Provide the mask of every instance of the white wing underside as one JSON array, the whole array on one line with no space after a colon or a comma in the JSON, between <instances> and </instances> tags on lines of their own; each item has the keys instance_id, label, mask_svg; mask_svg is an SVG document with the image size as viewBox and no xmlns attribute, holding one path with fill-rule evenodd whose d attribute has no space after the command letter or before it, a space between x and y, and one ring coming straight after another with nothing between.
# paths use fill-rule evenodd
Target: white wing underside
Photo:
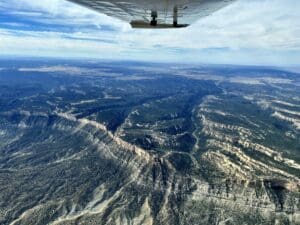
<instances>
[{"instance_id":1,"label":"white wing underside","mask_svg":"<svg viewBox=\"0 0 300 225\"><path fill-rule=\"evenodd\" d=\"M156 27L156 26L150 26L153 14L154 11L157 15L156 19L157 23L157 27L169 27L167 26L173 27L175 18L177 26L186 26L194 22L199 19L210 15L214 12L234 2L236 0L139 0L76 0L68 0L97 11L106 15L118 18L129 23L134 27L144 27Z\"/></svg>"}]
</instances>

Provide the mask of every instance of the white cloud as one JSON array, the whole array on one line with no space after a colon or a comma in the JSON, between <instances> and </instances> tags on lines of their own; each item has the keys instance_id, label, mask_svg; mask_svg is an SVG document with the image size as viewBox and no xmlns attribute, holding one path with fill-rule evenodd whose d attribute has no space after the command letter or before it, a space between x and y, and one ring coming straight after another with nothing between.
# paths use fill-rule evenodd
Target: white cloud
<instances>
[{"instance_id":1,"label":"white cloud","mask_svg":"<svg viewBox=\"0 0 300 225\"><path fill-rule=\"evenodd\" d=\"M16 35L14 33L10 33L6 31L2 32L0 30L0 35L1 39L0 46L1 52L4 52L10 55L15 55L22 54L34 56L43 56L78 57L99 57L106 55L108 59L113 57L112 56L119 54L120 50L118 46L113 44L94 41L80 40L74 40L63 37L63 34L59 33L43 32L22 32ZM1 35L6 32L5 36Z\"/></svg>"},{"instance_id":2,"label":"white cloud","mask_svg":"<svg viewBox=\"0 0 300 225\"><path fill-rule=\"evenodd\" d=\"M85 57L128 59L163 60L190 61L198 61L224 63L283 64L297 64L300 60L300 16L299 12L300 0L240 0L226 8L209 17L203 19L185 29L167 30L133 30L125 23L118 20L61 0L42 0L38 1L26 0L5 0L0 3L0 8L10 14L21 18L25 16L29 20L40 23L42 27L37 30L27 30L0 28L0 51L4 54L19 54ZM71 29L66 31L58 27L54 32L55 26L49 31L46 25L55 25L64 26Z\"/></svg>"},{"instance_id":3,"label":"white cloud","mask_svg":"<svg viewBox=\"0 0 300 225\"><path fill-rule=\"evenodd\" d=\"M75 4L68 2L65 0L42 0L38 1L24 0L4 0L0 5L0 10L1 8L9 14L14 15L27 16L34 21L43 22L47 24L72 25L76 26L81 25L94 25L98 27L102 25L108 25L114 28L123 28L124 25L128 27L125 23L120 23L120 21L116 19L107 16L81 7Z\"/></svg>"},{"instance_id":4,"label":"white cloud","mask_svg":"<svg viewBox=\"0 0 300 225\"><path fill-rule=\"evenodd\" d=\"M108 72L102 69L93 69L82 67L78 67L62 65L56 65L55 66L51 66L31 67L23 67L18 69L18 71L23 72L30 72L49 73L65 73L75 75L93 75L107 76L116 77L121 75L121 74L110 72Z\"/></svg>"}]
</instances>

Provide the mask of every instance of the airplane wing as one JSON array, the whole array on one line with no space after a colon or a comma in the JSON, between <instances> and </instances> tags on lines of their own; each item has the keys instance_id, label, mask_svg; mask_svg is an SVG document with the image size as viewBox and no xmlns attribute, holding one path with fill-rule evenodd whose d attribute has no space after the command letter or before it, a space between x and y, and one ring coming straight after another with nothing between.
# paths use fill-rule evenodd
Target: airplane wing
<instances>
[{"instance_id":1,"label":"airplane wing","mask_svg":"<svg viewBox=\"0 0 300 225\"><path fill-rule=\"evenodd\" d=\"M109 16L115 17L127 22L130 23L133 28L174 28L185 27L199 19L210 15L214 12L232 3L237 0L67 0L73 2L105 14Z\"/></svg>"}]
</instances>

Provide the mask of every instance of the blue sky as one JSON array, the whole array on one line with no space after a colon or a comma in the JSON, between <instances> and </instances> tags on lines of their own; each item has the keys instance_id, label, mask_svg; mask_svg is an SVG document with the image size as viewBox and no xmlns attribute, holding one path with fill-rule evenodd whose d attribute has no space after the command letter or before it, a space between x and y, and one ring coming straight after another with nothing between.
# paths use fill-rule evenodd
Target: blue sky
<instances>
[{"instance_id":1,"label":"blue sky","mask_svg":"<svg viewBox=\"0 0 300 225\"><path fill-rule=\"evenodd\" d=\"M300 65L300 0L239 0L235 3L209 17L200 20L188 28L171 30L134 30L126 23L81 7L63 0L0 0L0 56L38 56L91 58L125 60L170 61L188 63L208 63L272 65Z\"/></svg>"}]
</instances>

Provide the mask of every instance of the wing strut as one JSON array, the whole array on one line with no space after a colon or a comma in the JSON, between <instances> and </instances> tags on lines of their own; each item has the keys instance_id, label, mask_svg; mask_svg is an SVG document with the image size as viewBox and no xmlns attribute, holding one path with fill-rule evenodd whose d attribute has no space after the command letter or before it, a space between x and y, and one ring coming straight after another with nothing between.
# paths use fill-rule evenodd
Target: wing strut
<instances>
[{"instance_id":1,"label":"wing strut","mask_svg":"<svg viewBox=\"0 0 300 225\"><path fill-rule=\"evenodd\" d=\"M178 26L178 9L176 5L173 10L173 26L176 27Z\"/></svg>"}]
</instances>

